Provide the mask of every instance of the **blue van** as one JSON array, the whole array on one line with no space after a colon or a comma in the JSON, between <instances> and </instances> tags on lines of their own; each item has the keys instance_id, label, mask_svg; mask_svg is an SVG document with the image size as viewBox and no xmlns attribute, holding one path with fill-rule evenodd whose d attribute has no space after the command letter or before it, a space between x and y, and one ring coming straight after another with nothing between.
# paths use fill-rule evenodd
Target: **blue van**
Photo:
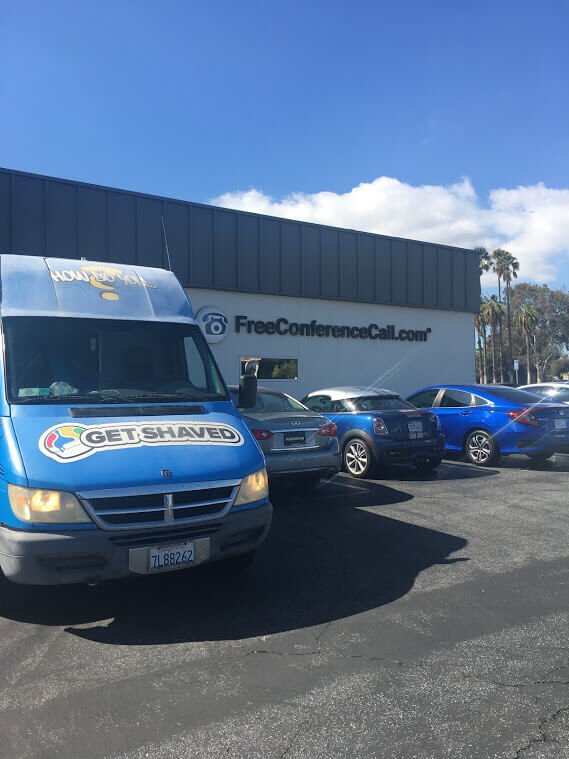
<instances>
[{"instance_id":1,"label":"blue van","mask_svg":"<svg viewBox=\"0 0 569 759\"><path fill-rule=\"evenodd\" d=\"M263 454L234 404L195 318L183 288L171 272L143 267L31 256L1 255L0 264L2 346L0 382L0 567L5 577L18 583L45 584L88 582L168 571L224 559L233 569L246 566L270 529L272 514ZM242 377L240 402L245 408L255 405L256 378Z\"/></svg>"}]
</instances>

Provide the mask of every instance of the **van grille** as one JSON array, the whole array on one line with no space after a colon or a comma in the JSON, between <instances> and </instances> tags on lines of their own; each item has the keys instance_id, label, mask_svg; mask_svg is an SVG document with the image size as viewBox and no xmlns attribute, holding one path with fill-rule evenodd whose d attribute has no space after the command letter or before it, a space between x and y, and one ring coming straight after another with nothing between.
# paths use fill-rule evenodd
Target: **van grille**
<instances>
[{"instance_id":1,"label":"van grille","mask_svg":"<svg viewBox=\"0 0 569 759\"><path fill-rule=\"evenodd\" d=\"M179 526L149 530L140 530L133 532L127 532L109 537L109 541L116 546L133 548L138 547L149 546L166 542L177 542L192 538L207 537L216 533L221 527L221 523L217 522L213 522L206 525L198 526Z\"/></svg>"},{"instance_id":2,"label":"van grille","mask_svg":"<svg viewBox=\"0 0 569 759\"><path fill-rule=\"evenodd\" d=\"M224 516L229 510L236 495L239 482L200 483L191 488L169 492L150 492L144 489L137 493L131 490L123 494L119 491L109 495L108 490L104 494L88 493L79 495L95 522L104 529L117 529L140 528L153 526L163 528L190 522L202 521L206 522Z\"/></svg>"}]
</instances>

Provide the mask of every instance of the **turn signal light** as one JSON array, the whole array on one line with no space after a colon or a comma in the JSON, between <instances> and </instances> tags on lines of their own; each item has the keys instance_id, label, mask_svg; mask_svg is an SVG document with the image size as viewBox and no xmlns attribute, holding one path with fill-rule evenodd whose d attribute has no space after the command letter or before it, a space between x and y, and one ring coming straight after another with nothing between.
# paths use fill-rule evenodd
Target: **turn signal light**
<instances>
[{"instance_id":1,"label":"turn signal light","mask_svg":"<svg viewBox=\"0 0 569 759\"><path fill-rule=\"evenodd\" d=\"M337 437L337 427L335 423L328 423L319 428L317 433L319 436L330 437Z\"/></svg>"},{"instance_id":2,"label":"turn signal light","mask_svg":"<svg viewBox=\"0 0 569 759\"><path fill-rule=\"evenodd\" d=\"M382 418L377 417L373 419L374 427L374 433L377 435L387 435L387 428Z\"/></svg>"},{"instance_id":3,"label":"turn signal light","mask_svg":"<svg viewBox=\"0 0 569 759\"><path fill-rule=\"evenodd\" d=\"M257 440L262 441L268 440L273 437L273 432L267 430L253 429L252 431L254 436Z\"/></svg>"},{"instance_id":4,"label":"turn signal light","mask_svg":"<svg viewBox=\"0 0 569 759\"><path fill-rule=\"evenodd\" d=\"M522 424L533 426L541 426L540 421L531 413L531 409L523 409L515 410L508 412L508 417L517 423Z\"/></svg>"}]
</instances>

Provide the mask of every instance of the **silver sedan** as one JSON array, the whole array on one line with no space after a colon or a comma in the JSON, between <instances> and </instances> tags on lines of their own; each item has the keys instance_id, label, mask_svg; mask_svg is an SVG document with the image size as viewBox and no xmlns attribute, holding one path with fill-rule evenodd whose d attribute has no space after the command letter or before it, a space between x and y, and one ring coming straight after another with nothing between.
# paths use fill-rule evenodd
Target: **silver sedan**
<instances>
[{"instance_id":1,"label":"silver sedan","mask_svg":"<svg viewBox=\"0 0 569 759\"><path fill-rule=\"evenodd\" d=\"M258 442L265 456L267 471L271 480L284 479L289 484L297 484L309 487L316 485L321 478L337 474L341 465L336 426L325 417L312 411L290 396L268 388L258 387L257 405L253 409L240 410L244 419ZM233 386L229 388L237 406L239 392L237 387Z\"/></svg>"}]
</instances>

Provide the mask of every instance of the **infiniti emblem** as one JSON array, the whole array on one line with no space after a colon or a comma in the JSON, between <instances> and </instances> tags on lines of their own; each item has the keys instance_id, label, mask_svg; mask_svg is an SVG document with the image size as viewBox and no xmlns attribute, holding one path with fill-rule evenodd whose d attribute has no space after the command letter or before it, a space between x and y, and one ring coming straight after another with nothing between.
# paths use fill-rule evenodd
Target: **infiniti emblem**
<instances>
[{"instance_id":1,"label":"infiniti emblem","mask_svg":"<svg viewBox=\"0 0 569 759\"><path fill-rule=\"evenodd\" d=\"M161 469L161 476L165 478L168 478L172 475L171 470L167 469Z\"/></svg>"},{"instance_id":2,"label":"infiniti emblem","mask_svg":"<svg viewBox=\"0 0 569 759\"><path fill-rule=\"evenodd\" d=\"M301 422L297 420L293 420L291 423L292 426L300 426Z\"/></svg>"}]
</instances>

